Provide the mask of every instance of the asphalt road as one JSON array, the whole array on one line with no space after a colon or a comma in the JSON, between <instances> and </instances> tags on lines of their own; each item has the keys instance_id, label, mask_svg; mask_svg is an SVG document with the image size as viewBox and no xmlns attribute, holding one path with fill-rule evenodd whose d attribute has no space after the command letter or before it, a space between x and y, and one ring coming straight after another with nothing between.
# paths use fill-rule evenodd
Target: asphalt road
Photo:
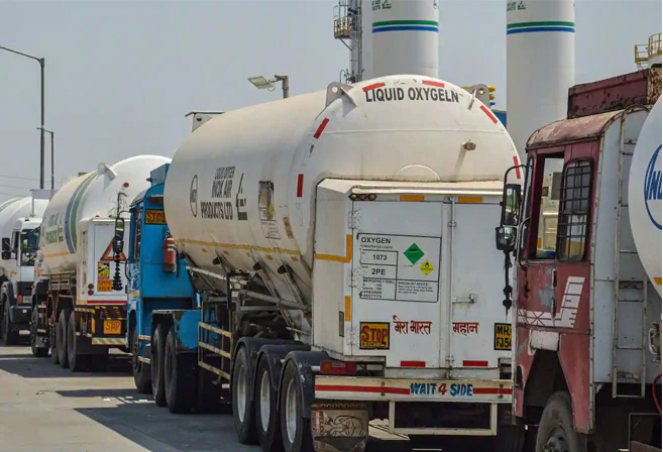
<instances>
[{"instance_id":1,"label":"asphalt road","mask_svg":"<svg viewBox=\"0 0 663 452\"><path fill-rule=\"evenodd\" d=\"M113 355L108 373L73 373L51 363L50 358L34 358L26 346L10 347L0 346L0 452L146 452L260 452L259 447L238 445L231 415L172 415L167 409L156 407L151 398L137 393L130 375L130 365L126 355ZM386 434L374 426L368 452L410 450L409 441Z\"/></svg>"}]
</instances>

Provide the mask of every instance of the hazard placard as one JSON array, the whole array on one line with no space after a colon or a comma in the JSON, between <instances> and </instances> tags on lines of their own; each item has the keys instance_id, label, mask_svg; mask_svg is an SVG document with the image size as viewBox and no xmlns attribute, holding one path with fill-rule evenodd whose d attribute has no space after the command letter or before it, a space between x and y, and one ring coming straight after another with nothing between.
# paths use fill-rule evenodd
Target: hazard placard
<instances>
[{"instance_id":1,"label":"hazard placard","mask_svg":"<svg viewBox=\"0 0 663 452\"><path fill-rule=\"evenodd\" d=\"M426 260L420 267L421 271L427 276L434 270L434 266L429 262L431 261Z\"/></svg>"}]
</instances>

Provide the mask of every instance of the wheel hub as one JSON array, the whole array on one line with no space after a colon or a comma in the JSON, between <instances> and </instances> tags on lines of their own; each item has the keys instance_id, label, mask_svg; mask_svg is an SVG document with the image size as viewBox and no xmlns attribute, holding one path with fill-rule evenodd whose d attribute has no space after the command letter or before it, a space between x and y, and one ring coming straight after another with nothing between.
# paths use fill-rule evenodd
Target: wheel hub
<instances>
[{"instance_id":1,"label":"wheel hub","mask_svg":"<svg viewBox=\"0 0 663 452\"><path fill-rule=\"evenodd\" d=\"M548 440L543 448L544 452L570 452L570 450L566 436L564 431L556 427L549 435Z\"/></svg>"}]
</instances>

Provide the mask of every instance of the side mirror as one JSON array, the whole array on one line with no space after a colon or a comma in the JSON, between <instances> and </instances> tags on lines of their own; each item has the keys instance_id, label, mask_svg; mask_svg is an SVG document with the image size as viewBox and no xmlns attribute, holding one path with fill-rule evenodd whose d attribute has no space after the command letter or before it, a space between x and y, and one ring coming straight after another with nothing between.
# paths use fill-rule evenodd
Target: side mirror
<instances>
[{"instance_id":1,"label":"side mirror","mask_svg":"<svg viewBox=\"0 0 663 452\"><path fill-rule=\"evenodd\" d=\"M11 259L11 239L6 237L2 239L2 245L1 256L3 260L6 260Z\"/></svg>"},{"instance_id":2,"label":"side mirror","mask_svg":"<svg viewBox=\"0 0 663 452\"><path fill-rule=\"evenodd\" d=\"M501 221L499 225L504 226L517 227L520 221L519 216L522 199L521 191L522 189L519 184L507 184L504 189L502 203Z\"/></svg>"},{"instance_id":3,"label":"side mirror","mask_svg":"<svg viewBox=\"0 0 663 452\"><path fill-rule=\"evenodd\" d=\"M514 251L516 247L517 234L518 230L516 226L501 226L496 228L496 247L499 251L510 252Z\"/></svg>"},{"instance_id":4,"label":"side mirror","mask_svg":"<svg viewBox=\"0 0 663 452\"><path fill-rule=\"evenodd\" d=\"M123 218L117 217L115 223L115 230L113 242L113 251L116 256L118 256L123 252L124 246L125 222Z\"/></svg>"}]
</instances>

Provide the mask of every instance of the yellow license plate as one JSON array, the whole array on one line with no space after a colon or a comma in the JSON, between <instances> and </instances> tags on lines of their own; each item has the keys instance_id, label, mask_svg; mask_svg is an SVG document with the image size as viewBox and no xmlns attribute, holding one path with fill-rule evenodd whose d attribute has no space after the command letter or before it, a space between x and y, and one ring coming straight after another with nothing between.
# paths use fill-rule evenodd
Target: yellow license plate
<instances>
[{"instance_id":1,"label":"yellow license plate","mask_svg":"<svg viewBox=\"0 0 663 452\"><path fill-rule=\"evenodd\" d=\"M103 327L103 333L106 334L120 334L121 332L122 322L119 320L104 320Z\"/></svg>"},{"instance_id":2,"label":"yellow license plate","mask_svg":"<svg viewBox=\"0 0 663 452\"><path fill-rule=\"evenodd\" d=\"M494 350L511 350L512 329L512 325L508 324L496 323L494 330Z\"/></svg>"}]
</instances>

